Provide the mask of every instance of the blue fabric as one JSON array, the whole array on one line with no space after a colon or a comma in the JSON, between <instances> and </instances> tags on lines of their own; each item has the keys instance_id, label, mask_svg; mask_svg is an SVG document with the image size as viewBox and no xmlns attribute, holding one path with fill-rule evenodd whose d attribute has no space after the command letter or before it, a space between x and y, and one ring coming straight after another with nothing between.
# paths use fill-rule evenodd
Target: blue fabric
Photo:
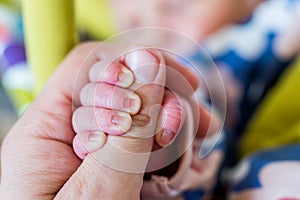
<instances>
[{"instance_id":1,"label":"blue fabric","mask_svg":"<svg viewBox=\"0 0 300 200\"><path fill-rule=\"evenodd\" d=\"M261 187L261 183L260 185L258 174L259 175L261 169L266 165L272 162L285 161L299 161L300 164L300 145L290 145L292 146L288 146L270 150L260 152L252 156L245 161L243 162L248 162L249 166L250 164L250 169L247 174L242 180L235 184L232 188L233 191L236 192L251 188L256 188Z\"/></svg>"},{"instance_id":2,"label":"blue fabric","mask_svg":"<svg viewBox=\"0 0 300 200\"><path fill-rule=\"evenodd\" d=\"M186 200L199 200L203 198L205 193L205 192L201 190L196 190L198 191L188 191L184 192L184 194L183 195Z\"/></svg>"},{"instance_id":3,"label":"blue fabric","mask_svg":"<svg viewBox=\"0 0 300 200\"><path fill-rule=\"evenodd\" d=\"M288 27L286 24L293 20L294 15L296 11L296 6L300 1L298 0L288 0L276 1L265 1L262 6L253 13L253 16L243 23L238 24L228 27L227 37L220 36L224 44L216 50L212 50L210 47L212 43L220 43L220 40L212 41L208 40L204 45L213 60L217 66L227 67L239 82L243 90L243 95L239 107L241 115L233 131L239 136L242 133L245 126L255 110L268 91L276 82L282 73L294 59L296 55L292 58L282 59L278 56L274 50L274 45L279 36L285 33ZM193 54L190 58L201 67L207 65L207 59L201 50ZM212 66L209 63L207 67Z\"/></svg>"},{"instance_id":4,"label":"blue fabric","mask_svg":"<svg viewBox=\"0 0 300 200\"><path fill-rule=\"evenodd\" d=\"M299 5L300 0L270 0L263 3L253 14L247 21L231 26L221 42L217 40L217 48L210 48L214 40L209 40L203 43L206 50L218 67L227 67L239 82L243 92L242 98L238 106L240 115L234 127L229 130L231 134L226 136L225 160L221 170L235 165L237 161L236 152L236 144L245 127L263 98L276 82L283 72L295 58L297 55L284 59L279 56L274 49L275 47L275 41L291 27L286 26L293 18L296 11L296 4ZM247 175L239 182L233 185L233 190L238 192L248 188L257 188L261 187L258 177L259 171L267 164L274 161L295 160L300 162L300 145L294 145L257 153L246 161L250 165L250 169ZM199 50L189 57L200 69L205 69L212 66L204 52ZM217 186L221 187L220 180ZM225 35L221 35L221 38Z\"/></svg>"}]
</instances>

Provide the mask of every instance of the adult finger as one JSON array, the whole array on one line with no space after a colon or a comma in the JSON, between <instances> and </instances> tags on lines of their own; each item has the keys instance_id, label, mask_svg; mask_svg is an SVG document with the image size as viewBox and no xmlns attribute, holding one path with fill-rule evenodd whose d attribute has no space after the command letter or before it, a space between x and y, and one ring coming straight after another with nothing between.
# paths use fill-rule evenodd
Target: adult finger
<instances>
[{"instance_id":1,"label":"adult finger","mask_svg":"<svg viewBox=\"0 0 300 200\"><path fill-rule=\"evenodd\" d=\"M199 112L199 116L200 116L199 120L199 124L197 134L196 136L199 138L204 138L202 137L210 136L221 131L222 126L221 119L217 114L218 113L213 113L208 110L203 104L199 104L199 108L198 106Z\"/></svg>"},{"instance_id":2,"label":"adult finger","mask_svg":"<svg viewBox=\"0 0 300 200\"><path fill-rule=\"evenodd\" d=\"M199 78L195 73L185 66L177 61L169 55L165 53L166 54L163 54L166 66L169 68L171 68L171 70L167 70L167 81L166 85L169 85L173 81L169 78L169 73L173 71L174 70L183 77L183 78L189 82L191 88L192 86L193 90L196 90L199 86Z\"/></svg>"},{"instance_id":3,"label":"adult finger","mask_svg":"<svg viewBox=\"0 0 300 200\"><path fill-rule=\"evenodd\" d=\"M160 66L164 59L159 54L147 49L135 48L137 49L130 48L131 51L124 56L124 63L134 72L136 79L133 88L141 98L143 103L140 111L136 118L138 122L134 124L128 133L124 137L114 136L108 136L105 144L100 150L88 155L76 172L67 182L57 196L57 198L66 198L70 199L83 197L91 199L138 199L140 195L140 190L142 186L144 172L148 162L153 143L153 134L155 133L159 111L155 105L161 105L164 93L165 72L165 68ZM76 191L80 190L80 196ZM126 190L123 189L126 184Z\"/></svg>"}]
</instances>

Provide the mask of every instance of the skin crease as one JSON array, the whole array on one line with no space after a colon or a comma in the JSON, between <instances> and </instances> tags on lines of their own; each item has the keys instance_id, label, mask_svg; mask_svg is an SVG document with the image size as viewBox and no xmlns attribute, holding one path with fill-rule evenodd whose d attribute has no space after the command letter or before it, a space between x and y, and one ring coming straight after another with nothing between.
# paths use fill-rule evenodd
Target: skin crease
<instances>
[{"instance_id":1,"label":"skin crease","mask_svg":"<svg viewBox=\"0 0 300 200\"><path fill-rule=\"evenodd\" d=\"M98 88L90 89L92 91L96 91L96 93L86 92L86 88L96 84L102 85L101 81L97 80L94 75L90 72L90 79L91 83L88 83L81 92L81 98L83 95L86 99L81 101L84 106L78 109L73 116L73 124L75 128L75 132L79 134L74 139L74 149L77 155L82 159L89 153L91 153L101 148L105 143L105 137L103 131L109 134L118 135L122 134L122 131L116 134L115 130L107 131L102 125L97 129L98 124L96 122L90 123L84 118L86 118L90 120L92 115L98 110L98 107L104 107L98 101L97 99L106 99L100 95L102 94L97 92ZM157 144L163 147L171 143L175 138L179 130L181 122L181 110L179 102L176 96L173 92L166 90L162 104L163 111L162 114L163 125L162 129L158 131L155 137ZM201 105L199 105L199 112L201 116L201 123L198 124L198 130L197 137L201 138L218 132L221 126L220 119L209 112ZM173 60L169 56L165 55L164 56L166 63L186 77L188 77L189 83L193 89L197 89L198 83L197 78L186 68ZM146 126L149 122L149 116L138 114L132 115L132 124L138 126ZM96 68L92 67L91 71L95 72L99 72L103 71L104 66ZM90 137L96 137L99 136L99 141L88 141ZM115 96L118 96L117 89L113 91ZM118 108L119 103L115 101L114 105ZM116 63L113 63L111 66L113 69ZM90 130L97 130L97 134ZM210 131L207 130L211 124ZM91 108L96 105L97 108ZM111 71L109 67L107 71ZM97 121L93 119L92 121Z\"/></svg>"},{"instance_id":2,"label":"skin crease","mask_svg":"<svg viewBox=\"0 0 300 200\"><path fill-rule=\"evenodd\" d=\"M109 0L111 8L115 11L111 13L116 26L116 30L120 31L124 31L136 28L151 27L155 27L165 29L169 29L178 32L199 43L203 42L212 34L229 24L238 22L247 19L256 7L263 0L176 0L146 0L142 1L136 0ZM225 122L230 128L234 125L236 110L236 104L242 96L242 92L238 82L231 72L226 74L222 77L224 81L225 88L228 95L226 96L228 104L228 117ZM166 35L160 34L155 37L153 43L157 43L164 48L168 49L177 50L186 54L194 53L193 48L184 42L179 40L171 34ZM217 90L211 94L219 98L220 93ZM211 82L215 82L214 78L211 78ZM210 81L210 78L205 79Z\"/></svg>"},{"instance_id":3,"label":"skin crease","mask_svg":"<svg viewBox=\"0 0 300 200\"><path fill-rule=\"evenodd\" d=\"M82 159L89 153L91 153L101 148L105 142L105 137L103 132L110 134L118 135L123 134L126 130L122 132L109 131L103 127L99 127L96 131L97 122L94 122L92 126L91 124L81 116L88 116L89 121L94 113L90 110L97 109L100 107L106 107L97 100L102 98L106 103L105 97L100 94L104 92L96 92L101 88L103 89L102 83L107 82L114 86L119 84L112 81L114 78L111 72L116 73L116 66L121 65L126 68L125 63L115 61L107 67L110 62L104 59L93 64L89 72L89 83L83 87L83 89L80 94L81 98L81 103L85 106L96 106L97 108L81 108L76 111L73 117L73 123L75 130L78 134L74 141L74 149L77 155ZM181 109L176 96L170 91L166 91L162 104L163 110L162 115L163 115L162 119L164 120L162 130L158 131L155 138L157 144L163 147L171 143L175 138L180 126L181 121L180 117ZM220 128L221 124L218 117L215 116L210 113L201 105L199 105L199 112L202 117L201 121L198 125L199 129L198 130L197 136L202 138L202 137L216 133ZM198 79L189 69L175 61L167 54L163 54L166 64L184 76L189 81L189 85L195 90L197 89L199 84ZM133 125L140 125L145 124L149 120L147 116L138 114L132 116L132 121ZM98 134L100 140L91 142L88 138L93 137L97 137ZM118 96L119 89L113 91L114 96ZM104 72L110 72L100 77L96 74L100 74ZM119 105L118 101L111 103L116 106ZM210 133L207 132L211 121ZM119 106L112 109L120 110ZM106 78L111 76L112 80ZM87 92L87 87L91 92ZM100 87L96 87L97 83ZM82 111L86 109L86 113ZM105 81L102 80L104 76ZM76 112L80 110L82 112ZM125 110L121 110L122 111L127 112ZM91 121L97 121L94 119ZM108 91L104 93L109 93Z\"/></svg>"},{"instance_id":4,"label":"skin crease","mask_svg":"<svg viewBox=\"0 0 300 200\"><path fill-rule=\"evenodd\" d=\"M76 76L76 70L70 69L78 69L85 56L84 52L93 48L96 44L84 44L73 51L71 54L72 59L67 58L62 65L47 84L41 94L9 132L3 143L1 160L2 168L1 191L0 195L1 199L17 199L21 197L24 199L33 199L39 197L39 199L53 199L56 194L64 184L76 170L82 162L74 154L71 146L74 135L70 121L72 113L72 103L73 81ZM62 77L63 74L69 74L65 77Z\"/></svg>"},{"instance_id":5,"label":"skin crease","mask_svg":"<svg viewBox=\"0 0 300 200\"><path fill-rule=\"evenodd\" d=\"M1 166L1 182L0 199L52 199L59 193L58 199L90 198L99 197L107 198L111 195L119 195L128 197L128 199L137 199L142 182L141 174L134 174L120 173L97 162L91 157L87 157L83 163L75 154L72 148L72 144L75 134L72 128L71 120L74 109L74 105L80 105L79 95L84 85L88 83L88 69L81 70L81 74L87 74L77 78L77 73L83 62L87 65L92 66L97 60L97 55L92 55L89 60L85 60L88 53L100 43L86 43L78 46L71 52L50 79L41 93L10 131L4 141L2 147ZM125 48L111 45L106 45L98 53L102 55L111 54L119 54ZM139 145L127 141L122 143L116 136L114 141L126 148L139 152ZM193 75L185 68L181 68L179 64L176 68L181 69L183 75ZM149 142L143 140L138 143L142 145ZM123 189L124 184L128 186L126 190ZM116 194L115 191L124 191ZM193 80L194 84L198 81Z\"/></svg>"},{"instance_id":6,"label":"skin crease","mask_svg":"<svg viewBox=\"0 0 300 200\"><path fill-rule=\"evenodd\" d=\"M181 120L180 118L181 114L181 108L176 96L170 91L165 91L164 99L162 103L163 109L164 121L168 122L168 129L177 134ZM88 131L90 127L86 127L87 129L83 135L79 132L75 139L74 145L76 154L83 159L89 158L88 154L92 155L98 152L96 151L102 148L103 142L99 142L100 145L94 149L94 146L91 147L90 142L86 139L90 133ZM204 162L201 166L205 167L205 171L203 174L203 182L206 187L211 186L213 183L215 172L219 165L218 162L219 161L221 156L216 158L214 156ZM199 131L198 136L203 137L207 135L207 130L211 120L211 114L203 107L199 106L199 110L202 116ZM133 126L138 126L143 127L150 122L148 115L142 114L138 114L133 116ZM213 134L217 132L217 128L221 126L217 123L213 124L216 128L208 134ZM207 168L206 166L210 164L213 158L213 161L218 160L215 163L214 168L209 167ZM160 135L165 134L159 132L156 136L156 141L160 141ZM145 93L145 97L149 96L150 93L144 91L146 90L140 90ZM83 120L75 120L79 124L84 123ZM115 158L111 154L109 160L114 160ZM168 143L161 142L161 146L167 145ZM164 60L170 64L170 58ZM210 180L211 184L208 184L208 181L205 181L206 178ZM179 69L178 64L171 63ZM89 107L85 108L83 104L83 109L89 109ZM93 99L89 97L85 97L88 99ZM89 111L93 113L93 110ZM157 92L154 93L157 94ZM125 162L119 162L124 163Z\"/></svg>"},{"instance_id":7,"label":"skin crease","mask_svg":"<svg viewBox=\"0 0 300 200\"><path fill-rule=\"evenodd\" d=\"M121 30L126 30L146 26L151 26L169 28L180 32L198 41L201 41L208 35L226 24L237 21L249 14L260 1L261 0L248 1L224 0L202 1L190 1L187 3L181 0L171 1L143 1L143 3L134 0L130 3L124 1L114 0L110 0L115 10L115 19ZM218 132L220 125L220 121L209 113L201 105L199 108L200 115L202 116L197 135L199 137L204 137ZM179 128L178 124L169 122L180 121L177 116L170 114L165 114L166 124L166 128L174 133L176 133ZM102 140L99 146L92 149L81 148L77 145L75 148L76 153L83 158L89 153L91 153L101 148L104 143ZM168 145L169 141L165 142L160 138L164 131L161 131L155 138L157 142L160 146ZM164 106L164 102L173 101L173 109L176 105L176 98L169 98L165 95L163 103L163 108L168 108L168 105ZM175 44L171 37L163 36L161 39L168 45ZM207 134L208 126L212 120L213 127L214 127L210 133ZM193 76L187 76L191 82L196 79L190 78ZM77 140L76 144L82 143L82 140ZM136 120L134 120L134 125L137 125ZM174 136L169 136L171 141ZM88 145L85 144L80 146L83 147ZM147 9L142 9L144 5ZM181 110L179 105L177 110ZM89 137L85 135L84 138Z\"/></svg>"},{"instance_id":8,"label":"skin crease","mask_svg":"<svg viewBox=\"0 0 300 200\"><path fill-rule=\"evenodd\" d=\"M127 132L128 136L123 137L113 136L111 135L107 136L107 142L103 147L103 148L87 156L82 164L77 171L78 174L84 174L88 171L92 171L85 166L94 166L95 171L89 175L91 176L95 176L95 181L103 181L101 193L97 192L87 187L83 196L84 198L91 197L114 199L138 199L140 189L142 185L144 171L149 158L149 154L140 159L133 153L150 152L153 144L153 137L151 136L155 130L156 126L154 122L160 110L158 110L151 115L151 124L146 127L133 126L130 131ZM160 104L163 97L164 88L160 85L164 83L165 77L165 73L164 68L160 67L159 63L163 62L163 58L158 55L157 63L152 67L147 67L135 74L136 80L134 84L135 85L140 87L135 90L142 100L143 103L139 114L145 115L149 115L149 110L152 105ZM147 63L148 55L147 51L143 50L141 51L135 51L125 56L125 62L128 61L127 65L133 70L136 65L139 66L144 63ZM74 181L76 184L77 178L74 176L69 179L57 196L58 198L63 197L66 192L68 194L68 198L72 199L76 198L77 194L72 194L68 193L70 187L74 187ZM124 150L131 153L127 156L117 150ZM117 191L121 191L126 183L129 185L124 192L114 192ZM140 138L139 136L141 132L146 133L146 138ZM143 77L143 84L141 87L139 83L139 77ZM143 85L150 82L151 82L157 80L158 85L150 84ZM128 170L131 172L126 172L121 170ZM126 165L127 160L131 161ZM115 169L115 167L120 167L119 169ZM114 161L113 165L110 164ZM131 171L132 168L135 172ZM133 60L135 62L129 62ZM94 193L96 195L90 195Z\"/></svg>"},{"instance_id":9,"label":"skin crease","mask_svg":"<svg viewBox=\"0 0 300 200\"><path fill-rule=\"evenodd\" d=\"M76 79L76 73L89 51L95 47L98 43L89 43L77 47L58 69L48 82L43 91L32 105L15 125L5 139L2 148L2 170L1 191L0 195L1 199L17 199L21 197L23 199L53 199L57 194L57 199L82 198L89 198L93 199L101 197L105 198L111 195L117 195L111 198L119 198L118 195L124 195L130 199L137 199L138 197L142 179L140 174L132 174L129 179L127 173L119 173L105 166L100 164L93 159L86 159L83 164L74 153L71 146L74 135L71 124L72 106L72 94L75 90L74 100L78 99L79 95L73 87L73 83ZM125 182L133 186L131 190L126 190L121 194L113 192L115 189L120 190L123 186ZM79 86L85 85L87 79L83 77L80 81ZM109 186L111 185L115 186L113 190ZM109 48L105 49L109 52ZM94 62L92 57L91 62ZM71 180L67 181L72 176Z\"/></svg>"},{"instance_id":10,"label":"skin crease","mask_svg":"<svg viewBox=\"0 0 300 200\"><path fill-rule=\"evenodd\" d=\"M91 159L86 159L83 163L74 153L72 147L72 141L75 135L72 127L71 120L73 111L72 106L76 106L80 105L79 95L82 87L88 83L88 69L86 69L87 77L81 77L76 86L73 85L79 68L87 55L87 53L97 45L96 43L87 43L79 46L73 50L51 78L40 95L9 132L2 145L1 167L1 182L0 199L53 199L61 189L60 196L58 199L72 199L71 197L92 199L96 196L101 195L105 197L118 191L123 191L116 194L131 199L138 199L141 182L140 175L132 176L128 179L127 174L119 174ZM188 29L178 27L176 29L180 31L187 30L186 34L198 40L235 18L227 17L222 17L213 22L203 22L202 30L195 30L199 33L196 37L190 27L198 27L199 21L194 24L190 24L179 22L171 23L167 22L167 24L174 24L179 26L188 25ZM198 82L194 75L186 69L182 69L182 74L186 76L193 86L197 87ZM132 24L122 26L126 29L140 26L140 24L133 21ZM207 5L212 5L219 0L213 1L206 1ZM72 180L61 190L63 186L72 175ZM97 62L96 58L89 61L91 65ZM107 52L119 51L108 47ZM203 130L208 126L200 122L200 128L203 124ZM214 13L221 14L224 12L218 12L213 7ZM203 9L211 13L211 8ZM208 19L206 16L198 19ZM127 5L136 5L130 3L126 2ZM115 8L118 9L123 7L121 5ZM105 178L106 175L113 179ZM186 16L185 19L193 19ZM202 131L197 134L203 135ZM123 17L131 15L120 15ZM135 12L130 12L130 14L135 14ZM237 12L227 12L232 14ZM171 16L168 21L172 21ZM158 25L154 23L148 25ZM208 118L212 118L209 113ZM112 185L113 183L114 187L107 187ZM104 192L99 195L99 191ZM224 2L233 0L224 0ZM126 190L123 189L126 184ZM119 13L116 9L115 13ZM73 90L75 94L73 97ZM168 62L166 57L165 61Z\"/></svg>"},{"instance_id":11,"label":"skin crease","mask_svg":"<svg viewBox=\"0 0 300 200\"><path fill-rule=\"evenodd\" d=\"M229 24L243 20L249 16L256 7L262 0L184 0L144 0L146 1L132 0L127 1L121 0L109 0L111 7L114 11L112 15L118 31L124 31L136 28L151 27L164 28L176 31L200 43L216 31ZM235 105L242 95L238 86L239 84L232 74L227 73L223 78L226 87L225 88L229 95L227 95L228 109L228 120L226 120L226 124L232 126L235 119L232 117L236 111ZM171 35L164 35L163 34L155 36L155 43L159 43L163 48L175 50L179 48L181 52L192 53L193 49L182 42L178 41L178 38ZM217 99L219 94L217 90L216 95ZM215 82L212 77L212 82ZM235 90L231 88L237 88Z\"/></svg>"}]
</instances>

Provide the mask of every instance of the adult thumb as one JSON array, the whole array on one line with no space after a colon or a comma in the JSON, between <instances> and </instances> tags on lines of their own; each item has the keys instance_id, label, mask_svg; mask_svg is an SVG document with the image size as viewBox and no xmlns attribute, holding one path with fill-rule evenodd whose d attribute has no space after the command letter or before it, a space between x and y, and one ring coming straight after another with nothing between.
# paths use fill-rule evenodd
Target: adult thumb
<instances>
[{"instance_id":1,"label":"adult thumb","mask_svg":"<svg viewBox=\"0 0 300 200\"><path fill-rule=\"evenodd\" d=\"M128 48L121 59L124 64L132 70L135 75L135 83L129 88L133 90L141 96L142 106L140 111L137 115L133 116L133 126L129 132L124 136L108 136L106 144L100 150L88 155L78 169L68 181L57 195L57 198L72 199L76 198L93 199L138 199L143 179L143 175L146 169L153 143L153 137L155 133L159 113L164 93L164 89L166 74L162 55L154 50L149 48L133 46Z\"/></svg>"}]
</instances>

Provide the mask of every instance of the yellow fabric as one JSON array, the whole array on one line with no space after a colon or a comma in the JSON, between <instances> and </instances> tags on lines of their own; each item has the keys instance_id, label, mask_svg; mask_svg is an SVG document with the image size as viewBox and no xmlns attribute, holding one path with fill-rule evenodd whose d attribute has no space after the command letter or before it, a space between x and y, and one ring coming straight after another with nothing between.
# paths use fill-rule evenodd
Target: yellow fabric
<instances>
[{"instance_id":1,"label":"yellow fabric","mask_svg":"<svg viewBox=\"0 0 300 200\"><path fill-rule=\"evenodd\" d=\"M76 19L77 25L78 27L96 39L101 40L111 36L112 34L116 33L116 29L113 22L111 13L111 9L109 4L109 0L75 0Z\"/></svg>"},{"instance_id":2,"label":"yellow fabric","mask_svg":"<svg viewBox=\"0 0 300 200\"><path fill-rule=\"evenodd\" d=\"M296 143L300 143L300 70L300 57L284 74L276 85L268 94L258 109L258 110L249 124L240 142L241 155L244 156L259 150L271 147Z\"/></svg>"},{"instance_id":3,"label":"yellow fabric","mask_svg":"<svg viewBox=\"0 0 300 200\"><path fill-rule=\"evenodd\" d=\"M116 31L112 25L112 19L110 12L109 4L108 0L48 0L24 0L22 3L25 31L26 47L28 59L34 75L35 81L35 92L37 95L46 81L68 52L76 43L75 24L81 29L85 31L96 39L104 39L112 35Z\"/></svg>"},{"instance_id":4,"label":"yellow fabric","mask_svg":"<svg viewBox=\"0 0 300 200\"><path fill-rule=\"evenodd\" d=\"M75 28L74 13L73 0L23 0L22 4L24 23L26 44L26 48L29 61L31 67L35 78L35 93L37 94L41 89L46 81L68 52L76 43Z\"/></svg>"},{"instance_id":5,"label":"yellow fabric","mask_svg":"<svg viewBox=\"0 0 300 200\"><path fill-rule=\"evenodd\" d=\"M10 89L5 91L7 92L7 93L10 99L11 97L12 101L14 108L15 108L18 115L21 115L29 104L33 101L33 97L31 93L23 89Z\"/></svg>"},{"instance_id":6,"label":"yellow fabric","mask_svg":"<svg viewBox=\"0 0 300 200\"><path fill-rule=\"evenodd\" d=\"M0 4L4 4L13 8L19 9L19 1L7 0L0 0Z\"/></svg>"}]
</instances>

